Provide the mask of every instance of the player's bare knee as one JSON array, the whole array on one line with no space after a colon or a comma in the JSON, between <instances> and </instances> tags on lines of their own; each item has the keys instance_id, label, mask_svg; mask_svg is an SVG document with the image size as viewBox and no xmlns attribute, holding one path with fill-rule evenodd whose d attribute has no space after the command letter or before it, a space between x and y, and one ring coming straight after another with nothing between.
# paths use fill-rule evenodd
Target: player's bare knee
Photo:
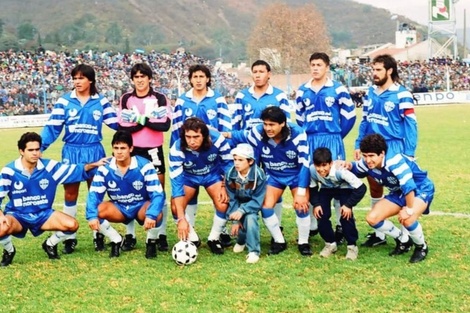
<instances>
[{"instance_id":1,"label":"player's bare knee","mask_svg":"<svg viewBox=\"0 0 470 313\"><path fill-rule=\"evenodd\" d=\"M373 226L380 222L380 221L377 216L373 212L369 212L366 217L366 222L371 226Z\"/></svg>"}]
</instances>

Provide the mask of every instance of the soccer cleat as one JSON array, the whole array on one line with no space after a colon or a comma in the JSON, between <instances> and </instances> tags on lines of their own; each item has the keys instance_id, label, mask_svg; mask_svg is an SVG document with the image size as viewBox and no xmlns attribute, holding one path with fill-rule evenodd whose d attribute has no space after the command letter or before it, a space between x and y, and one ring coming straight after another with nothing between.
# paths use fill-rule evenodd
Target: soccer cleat
<instances>
[{"instance_id":1,"label":"soccer cleat","mask_svg":"<svg viewBox=\"0 0 470 313\"><path fill-rule=\"evenodd\" d=\"M45 251L49 258L50 259L60 259L60 257L58 254L57 249L57 245L53 246L51 246L47 245L47 240L45 240L42 245L43 250Z\"/></svg>"},{"instance_id":2,"label":"soccer cleat","mask_svg":"<svg viewBox=\"0 0 470 313\"><path fill-rule=\"evenodd\" d=\"M253 264L258 262L259 260L259 255L254 252L250 252L250 254L249 252L246 258L246 263L248 263Z\"/></svg>"},{"instance_id":3,"label":"soccer cleat","mask_svg":"<svg viewBox=\"0 0 470 313\"><path fill-rule=\"evenodd\" d=\"M375 233L371 233L366 236L367 240L363 243L360 245L363 247L373 247L386 244L386 239L381 239L378 237L377 237Z\"/></svg>"},{"instance_id":4,"label":"soccer cleat","mask_svg":"<svg viewBox=\"0 0 470 313\"><path fill-rule=\"evenodd\" d=\"M109 256L111 258L115 257L119 257L120 256L120 252L122 244L122 241L116 243L115 242L111 242L110 244L111 246L111 250Z\"/></svg>"},{"instance_id":5,"label":"soccer cleat","mask_svg":"<svg viewBox=\"0 0 470 313\"><path fill-rule=\"evenodd\" d=\"M130 251L134 249L137 242L136 238L131 234L126 234L124 238L123 243L121 249L123 251Z\"/></svg>"},{"instance_id":6,"label":"soccer cleat","mask_svg":"<svg viewBox=\"0 0 470 313\"><path fill-rule=\"evenodd\" d=\"M224 254L224 250L219 240L209 240L207 243L212 253L215 254L220 255Z\"/></svg>"},{"instance_id":7,"label":"soccer cleat","mask_svg":"<svg viewBox=\"0 0 470 313\"><path fill-rule=\"evenodd\" d=\"M148 259L156 258L157 256L157 247L158 239L148 239L146 245L146 250L145 257Z\"/></svg>"},{"instance_id":8,"label":"soccer cleat","mask_svg":"<svg viewBox=\"0 0 470 313\"><path fill-rule=\"evenodd\" d=\"M309 237L313 237L317 235L319 232L319 230L317 229L313 230L310 230L309 233Z\"/></svg>"},{"instance_id":9,"label":"soccer cleat","mask_svg":"<svg viewBox=\"0 0 470 313\"><path fill-rule=\"evenodd\" d=\"M287 244L285 241L284 243L272 242L271 245L269 252L268 250L268 255L276 255L287 249Z\"/></svg>"},{"instance_id":10,"label":"soccer cleat","mask_svg":"<svg viewBox=\"0 0 470 313\"><path fill-rule=\"evenodd\" d=\"M167 236L162 234L163 235L159 235L158 244L158 250L161 251L168 251L169 248L167 240Z\"/></svg>"},{"instance_id":11,"label":"soccer cleat","mask_svg":"<svg viewBox=\"0 0 470 313\"><path fill-rule=\"evenodd\" d=\"M336 242L332 242L334 243L325 243L325 245L321 252L320 251L320 256L326 258L330 257L333 254L337 252L337 247Z\"/></svg>"},{"instance_id":12,"label":"soccer cleat","mask_svg":"<svg viewBox=\"0 0 470 313\"><path fill-rule=\"evenodd\" d=\"M401 255L411 250L413 243L410 237L407 242L401 242L398 238L394 240L396 241L396 247L388 254L391 256Z\"/></svg>"},{"instance_id":13,"label":"soccer cleat","mask_svg":"<svg viewBox=\"0 0 470 313\"><path fill-rule=\"evenodd\" d=\"M299 251L302 256L309 256L313 255L313 253L311 249L309 244L308 243L306 244L299 244L298 247Z\"/></svg>"},{"instance_id":14,"label":"soccer cleat","mask_svg":"<svg viewBox=\"0 0 470 313\"><path fill-rule=\"evenodd\" d=\"M96 234L96 238L93 239L93 243L95 248L95 251L104 251L105 249L105 236L102 234L98 232Z\"/></svg>"},{"instance_id":15,"label":"soccer cleat","mask_svg":"<svg viewBox=\"0 0 470 313\"><path fill-rule=\"evenodd\" d=\"M4 249L3 252L2 258L0 264L1 267L5 267L10 265L12 262L16 253L16 249L17 248L13 247L13 252L8 252L8 251Z\"/></svg>"},{"instance_id":16,"label":"soccer cleat","mask_svg":"<svg viewBox=\"0 0 470 313\"><path fill-rule=\"evenodd\" d=\"M78 244L77 239L68 239L64 241L64 246L63 253L66 254L72 254L75 250L76 245Z\"/></svg>"},{"instance_id":17,"label":"soccer cleat","mask_svg":"<svg viewBox=\"0 0 470 313\"><path fill-rule=\"evenodd\" d=\"M232 243L230 235L229 235L225 233L221 233L219 238L221 243L221 244L224 248L229 247L233 244Z\"/></svg>"},{"instance_id":18,"label":"soccer cleat","mask_svg":"<svg viewBox=\"0 0 470 313\"><path fill-rule=\"evenodd\" d=\"M240 244L236 243L233 248L233 252L235 253L239 253L243 252L245 248L245 244Z\"/></svg>"},{"instance_id":19,"label":"soccer cleat","mask_svg":"<svg viewBox=\"0 0 470 313\"><path fill-rule=\"evenodd\" d=\"M346 260L350 260L353 261L357 259L358 255L358 247L355 245L348 245L347 248Z\"/></svg>"},{"instance_id":20,"label":"soccer cleat","mask_svg":"<svg viewBox=\"0 0 470 313\"><path fill-rule=\"evenodd\" d=\"M340 225L336 225L335 234L335 240L338 246L345 242L345 240L342 228Z\"/></svg>"},{"instance_id":21,"label":"soccer cleat","mask_svg":"<svg viewBox=\"0 0 470 313\"><path fill-rule=\"evenodd\" d=\"M415 245L415 249L409 261L411 263L416 263L424 260L426 257L428 253L428 249L427 245Z\"/></svg>"}]
</instances>

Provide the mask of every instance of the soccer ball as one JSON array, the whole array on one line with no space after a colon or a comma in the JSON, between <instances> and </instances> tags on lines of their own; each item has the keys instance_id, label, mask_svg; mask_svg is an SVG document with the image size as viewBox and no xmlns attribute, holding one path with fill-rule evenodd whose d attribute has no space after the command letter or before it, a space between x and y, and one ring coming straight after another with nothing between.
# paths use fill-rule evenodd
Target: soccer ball
<instances>
[{"instance_id":1,"label":"soccer ball","mask_svg":"<svg viewBox=\"0 0 470 313\"><path fill-rule=\"evenodd\" d=\"M188 265L193 263L196 261L198 253L197 248L191 241L179 241L173 246L172 251L172 256L175 261L178 265Z\"/></svg>"}]
</instances>

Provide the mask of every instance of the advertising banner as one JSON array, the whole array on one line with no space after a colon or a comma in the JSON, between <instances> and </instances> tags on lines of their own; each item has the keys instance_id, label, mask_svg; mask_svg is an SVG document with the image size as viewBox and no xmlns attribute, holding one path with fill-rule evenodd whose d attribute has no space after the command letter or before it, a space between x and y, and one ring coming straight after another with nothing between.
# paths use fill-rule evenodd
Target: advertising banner
<instances>
[{"instance_id":1,"label":"advertising banner","mask_svg":"<svg viewBox=\"0 0 470 313\"><path fill-rule=\"evenodd\" d=\"M452 13L452 0L430 0L430 21L434 23L435 22L447 22L451 21L453 17L451 11Z\"/></svg>"}]
</instances>

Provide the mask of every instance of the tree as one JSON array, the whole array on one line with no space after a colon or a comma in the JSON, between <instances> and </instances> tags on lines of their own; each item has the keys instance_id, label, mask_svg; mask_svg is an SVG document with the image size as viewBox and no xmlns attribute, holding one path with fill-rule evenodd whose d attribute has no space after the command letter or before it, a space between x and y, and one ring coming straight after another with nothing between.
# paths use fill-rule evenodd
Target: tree
<instances>
[{"instance_id":1,"label":"tree","mask_svg":"<svg viewBox=\"0 0 470 313\"><path fill-rule=\"evenodd\" d=\"M0 19L0 38L2 36L3 32L3 27L5 23L4 23L3 19Z\"/></svg>"},{"instance_id":2,"label":"tree","mask_svg":"<svg viewBox=\"0 0 470 313\"><path fill-rule=\"evenodd\" d=\"M113 22L107 30L106 33L105 38L106 36L105 41L106 43L110 43L114 45L118 45L122 40L122 32L121 28L118 23L114 22Z\"/></svg>"},{"instance_id":3,"label":"tree","mask_svg":"<svg viewBox=\"0 0 470 313\"><path fill-rule=\"evenodd\" d=\"M36 31L34 27L31 22L28 21L21 24L17 27L17 35L18 39L22 39L31 40L34 38L35 32Z\"/></svg>"},{"instance_id":4,"label":"tree","mask_svg":"<svg viewBox=\"0 0 470 313\"><path fill-rule=\"evenodd\" d=\"M249 38L247 47L249 56L253 59L260 59L260 51L264 51L264 58L272 65L277 65L272 69L275 72L305 73L308 69L308 58L314 51L331 53L330 39L322 16L313 4L309 4L297 7L290 7L286 4L273 4L268 6L262 11L254 28Z\"/></svg>"}]
</instances>

